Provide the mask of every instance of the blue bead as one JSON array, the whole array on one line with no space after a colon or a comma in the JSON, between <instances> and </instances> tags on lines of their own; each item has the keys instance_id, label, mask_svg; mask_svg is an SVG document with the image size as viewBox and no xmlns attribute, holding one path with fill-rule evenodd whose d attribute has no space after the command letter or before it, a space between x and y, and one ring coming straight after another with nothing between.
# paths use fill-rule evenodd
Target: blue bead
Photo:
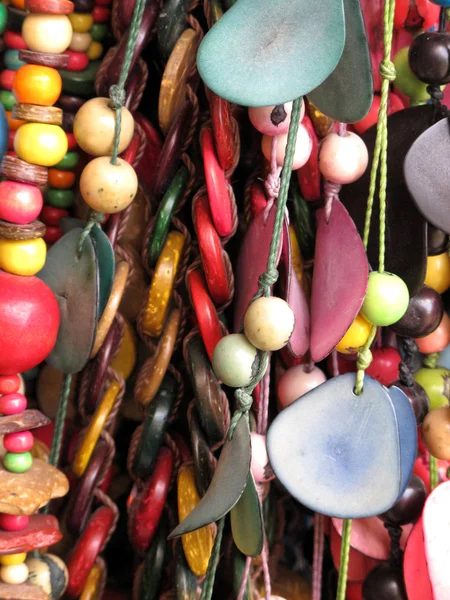
<instances>
[{"instance_id":1,"label":"blue bead","mask_svg":"<svg viewBox=\"0 0 450 600\"><path fill-rule=\"evenodd\" d=\"M15 71L17 70L26 63L20 60L19 59L19 50L13 49L8 49L4 56L4 60L5 68L11 70Z\"/></svg>"},{"instance_id":2,"label":"blue bead","mask_svg":"<svg viewBox=\"0 0 450 600\"><path fill-rule=\"evenodd\" d=\"M3 156L7 149L8 145L8 139L9 131L8 124L5 112L3 105L0 105L0 162L3 158Z\"/></svg>"},{"instance_id":3,"label":"blue bead","mask_svg":"<svg viewBox=\"0 0 450 600\"><path fill-rule=\"evenodd\" d=\"M431 2L439 6L444 7L450 7L450 0L431 0Z\"/></svg>"}]
</instances>

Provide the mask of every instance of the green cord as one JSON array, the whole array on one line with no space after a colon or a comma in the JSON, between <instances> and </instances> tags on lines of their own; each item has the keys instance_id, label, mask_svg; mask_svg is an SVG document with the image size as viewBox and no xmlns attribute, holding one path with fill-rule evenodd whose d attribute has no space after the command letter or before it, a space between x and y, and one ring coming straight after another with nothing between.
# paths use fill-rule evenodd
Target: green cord
<instances>
[{"instance_id":1,"label":"green cord","mask_svg":"<svg viewBox=\"0 0 450 600\"><path fill-rule=\"evenodd\" d=\"M345 600L346 595L347 579L349 561L350 539L351 535L352 519L344 519L343 524L341 545L340 562L339 575L336 600Z\"/></svg>"},{"instance_id":2,"label":"green cord","mask_svg":"<svg viewBox=\"0 0 450 600\"><path fill-rule=\"evenodd\" d=\"M434 490L437 486L439 482L438 469L438 463L437 458L431 455L429 457L429 462L430 484L430 492Z\"/></svg>"},{"instance_id":3,"label":"green cord","mask_svg":"<svg viewBox=\"0 0 450 600\"><path fill-rule=\"evenodd\" d=\"M217 532L207 570L206 576L204 581L200 600L209 600L212 598L215 576L220 556L220 551L222 540L225 521L225 516L219 520L218 525Z\"/></svg>"}]
</instances>

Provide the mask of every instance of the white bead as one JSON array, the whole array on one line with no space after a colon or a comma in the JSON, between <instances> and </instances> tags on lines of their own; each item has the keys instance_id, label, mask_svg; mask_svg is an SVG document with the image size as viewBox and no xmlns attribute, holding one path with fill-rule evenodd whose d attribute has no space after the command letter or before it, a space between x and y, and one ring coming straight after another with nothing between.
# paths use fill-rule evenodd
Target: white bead
<instances>
[{"instance_id":1,"label":"white bead","mask_svg":"<svg viewBox=\"0 0 450 600\"><path fill-rule=\"evenodd\" d=\"M368 164L368 151L364 142L359 136L352 132L347 132L342 137L336 133L331 133L323 140L319 153L319 167L321 172L325 179L338 184L348 184L360 178L366 169Z\"/></svg>"},{"instance_id":2,"label":"white bead","mask_svg":"<svg viewBox=\"0 0 450 600\"><path fill-rule=\"evenodd\" d=\"M250 107L248 111L250 120L254 127L260 132L265 135L274 136L288 133L291 117L293 102L288 102L278 107L274 106L260 107ZM303 100L301 103L299 122L301 122L305 113L305 105ZM277 109L274 114L274 109Z\"/></svg>"},{"instance_id":3,"label":"white bead","mask_svg":"<svg viewBox=\"0 0 450 600\"><path fill-rule=\"evenodd\" d=\"M311 155L312 147L312 140L306 128L301 123L298 130L298 132L295 147L292 170L296 170L305 165ZM277 140L276 155L276 161L278 166L283 166L285 157L288 135L286 134L276 136ZM270 162L271 158L272 137L264 135L261 143L262 147L262 151L266 159Z\"/></svg>"},{"instance_id":4,"label":"white bead","mask_svg":"<svg viewBox=\"0 0 450 600\"><path fill-rule=\"evenodd\" d=\"M24 583L28 578L29 571L27 565L24 563L16 565L2 565L0 568L0 578L4 583L16 585Z\"/></svg>"},{"instance_id":5,"label":"white bead","mask_svg":"<svg viewBox=\"0 0 450 600\"><path fill-rule=\"evenodd\" d=\"M275 351L280 349L287 344L293 331L295 323L295 317L293 312L288 303L283 299L276 297L261 297L252 302L245 313L244 320L244 330L247 337L251 344L260 350L269 351Z\"/></svg>"},{"instance_id":6,"label":"white bead","mask_svg":"<svg viewBox=\"0 0 450 600\"><path fill-rule=\"evenodd\" d=\"M319 368L315 366L309 372L309 365L302 364L291 367L283 374L278 384L277 391L279 403L282 408L285 408L300 397L326 381L326 376Z\"/></svg>"},{"instance_id":7,"label":"white bead","mask_svg":"<svg viewBox=\"0 0 450 600\"><path fill-rule=\"evenodd\" d=\"M233 387L245 387L250 383L254 375L255 361L257 357L257 350L247 339L244 334L231 334L222 338L217 344L213 352L212 363L215 374L224 384Z\"/></svg>"}]
</instances>

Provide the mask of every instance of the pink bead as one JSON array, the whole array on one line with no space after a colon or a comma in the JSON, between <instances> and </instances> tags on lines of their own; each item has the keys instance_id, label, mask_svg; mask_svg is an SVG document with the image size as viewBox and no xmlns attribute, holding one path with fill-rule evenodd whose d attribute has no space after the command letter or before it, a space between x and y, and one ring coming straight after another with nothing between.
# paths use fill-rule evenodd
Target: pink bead
<instances>
[{"instance_id":1,"label":"pink bead","mask_svg":"<svg viewBox=\"0 0 450 600\"><path fill-rule=\"evenodd\" d=\"M0 513L0 529L7 531L18 531L23 530L27 526L29 521L29 517L25 515L12 515L4 513Z\"/></svg>"},{"instance_id":2,"label":"pink bead","mask_svg":"<svg viewBox=\"0 0 450 600\"><path fill-rule=\"evenodd\" d=\"M37 186L13 181L5 180L0 183L0 218L12 223L23 224L29 223L37 218L42 209L43 203L43 199L41 191Z\"/></svg>"},{"instance_id":3,"label":"pink bead","mask_svg":"<svg viewBox=\"0 0 450 600\"><path fill-rule=\"evenodd\" d=\"M295 149L292 168L293 171L298 169L305 165L309 158L312 150L312 140L306 128L300 124L297 136ZM276 156L277 165L282 167L284 162L288 136L285 134L283 135L276 136L277 141ZM271 157L272 137L264 135L262 139L262 151L266 159L270 162Z\"/></svg>"},{"instance_id":4,"label":"pink bead","mask_svg":"<svg viewBox=\"0 0 450 600\"><path fill-rule=\"evenodd\" d=\"M251 467L251 471L256 482L260 483L268 481L274 478L275 476L270 466L266 446L266 436L251 432L251 446L252 450Z\"/></svg>"},{"instance_id":5,"label":"pink bead","mask_svg":"<svg viewBox=\"0 0 450 600\"><path fill-rule=\"evenodd\" d=\"M10 452L16 453L20 453L27 452L31 450L34 444L34 438L33 434L29 431L21 431L23 432L18 432L6 434L3 439L3 444L6 450Z\"/></svg>"},{"instance_id":6,"label":"pink bead","mask_svg":"<svg viewBox=\"0 0 450 600\"><path fill-rule=\"evenodd\" d=\"M26 409L27 403L26 397L20 393L12 393L0 397L0 413L4 415L12 415L17 414L22 412Z\"/></svg>"},{"instance_id":7,"label":"pink bead","mask_svg":"<svg viewBox=\"0 0 450 600\"><path fill-rule=\"evenodd\" d=\"M310 373L308 371L309 365L301 364L292 367L285 372L280 379L277 390L279 403L281 408L285 408L297 399L326 381L326 377L322 370L314 366Z\"/></svg>"},{"instance_id":8,"label":"pink bead","mask_svg":"<svg viewBox=\"0 0 450 600\"><path fill-rule=\"evenodd\" d=\"M360 178L368 166L368 153L367 148L364 142L357 134L347 131L345 135L341 136L336 133L331 133L323 140L319 153L319 168L324 178L332 182L340 184L348 184L355 181Z\"/></svg>"},{"instance_id":9,"label":"pink bead","mask_svg":"<svg viewBox=\"0 0 450 600\"><path fill-rule=\"evenodd\" d=\"M265 135L272 136L284 134L288 133L291 117L292 107L293 103L289 102L279 106L255 107L250 107L248 111L250 120L253 125L257 130ZM299 123L301 122L305 113L305 105L302 100Z\"/></svg>"},{"instance_id":10,"label":"pink bead","mask_svg":"<svg viewBox=\"0 0 450 600\"><path fill-rule=\"evenodd\" d=\"M0 378L0 395L6 394L10 394L19 391L21 383L21 378L17 375L2 375Z\"/></svg>"}]
</instances>

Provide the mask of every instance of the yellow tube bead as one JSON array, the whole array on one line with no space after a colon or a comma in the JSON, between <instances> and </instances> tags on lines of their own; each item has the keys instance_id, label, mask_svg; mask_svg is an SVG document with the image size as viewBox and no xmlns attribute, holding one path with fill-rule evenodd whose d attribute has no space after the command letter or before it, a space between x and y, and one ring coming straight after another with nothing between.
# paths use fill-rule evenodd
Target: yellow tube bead
<instances>
[{"instance_id":1,"label":"yellow tube bead","mask_svg":"<svg viewBox=\"0 0 450 600\"><path fill-rule=\"evenodd\" d=\"M3 565L9 566L14 565L18 565L24 562L25 562L27 555L24 551L23 553L19 553L7 555L0 556L0 564Z\"/></svg>"},{"instance_id":2,"label":"yellow tube bead","mask_svg":"<svg viewBox=\"0 0 450 600\"><path fill-rule=\"evenodd\" d=\"M182 544L185 556L191 571L197 576L204 576L206 573L214 542L214 525L209 525L195 531L182 535ZM178 508L179 521L184 520L192 511L201 500L196 487L194 469L193 465L182 465L179 470L177 486Z\"/></svg>"},{"instance_id":3,"label":"yellow tube bead","mask_svg":"<svg viewBox=\"0 0 450 600\"><path fill-rule=\"evenodd\" d=\"M98 42L94 41L92 41L88 48L87 53L89 60L93 61L99 59L103 53L103 45Z\"/></svg>"},{"instance_id":4,"label":"yellow tube bead","mask_svg":"<svg viewBox=\"0 0 450 600\"><path fill-rule=\"evenodd\" d=\"M28 240L18 240L0 239L0 269L16 275L25 276L30 276L34 275L42 269L45 263L46 255L46 244L42 238Z\"/></svg>"},{"instance_id":5,"label":"yellow tube bead","mask_svg":"<svg viewBox=\"0 0 450 600\"><path fill-rule=\"evenodd\" d=\"M46 167L50 167L55 165L60 162L67 152L68 148L67 136L62 128L56 125L37 123L27 123L18 128L14 138L14 149L20 159L33 164Z\"/></svg>"},{"instance_id":6,"label":"yellow tube bead","mask_svg":"<svg viewBox=\"0 0 450 600\"><path fill-rule=\"evenodd\" d=\"M92 14L88 13L74 13L67 15L72 25L73 31L77 33L85 33L89 32L92 27L93 23L93 19Z\"/></svg>"},{"instance_id":7,"label":"yellow tube bead","mask_svg":"<svg viewBox=\"0 0 450 600\"><path fill-rule=\"evenodd\" d=\"M102 586L102 570L98 564L94 564L87 578L80 596L79 595L79 600L95 600L98 598L100 590Z\"/></svg>"}]
</instances>

